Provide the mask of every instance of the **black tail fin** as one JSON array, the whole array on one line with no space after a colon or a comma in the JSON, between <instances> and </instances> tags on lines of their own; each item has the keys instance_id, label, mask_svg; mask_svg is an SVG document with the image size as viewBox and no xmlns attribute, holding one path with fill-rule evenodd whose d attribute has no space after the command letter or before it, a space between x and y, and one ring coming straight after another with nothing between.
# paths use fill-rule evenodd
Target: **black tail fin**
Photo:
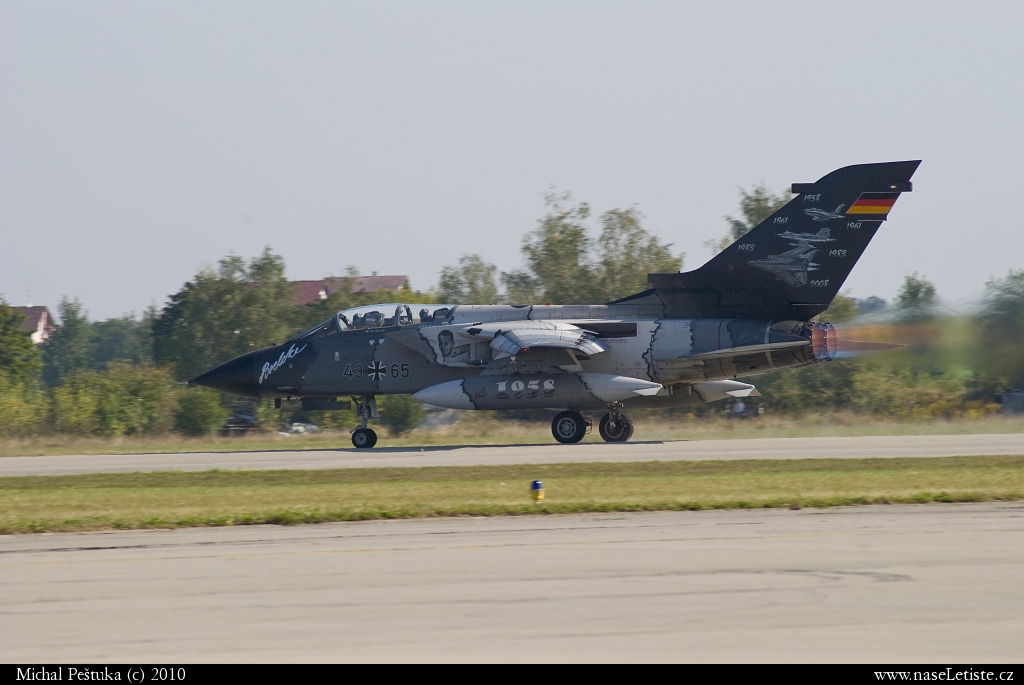
<instances>
[{"instance_id":1,"label":"black tail fin","mask_svg":"<svg viewBox=\"0 0 1024 685\"><path fill-rule=\"evenodd\" d=\"M793 183L794 199L697 270L683 273L648 275L653 289L617 302L659 301L666 306L666 315L677 317L744 317L807 320L826 309L839 290L901 193L911 191L911 178L920 160L848 166L829 173L814 183Z\"/></svg>"}]
</instances>

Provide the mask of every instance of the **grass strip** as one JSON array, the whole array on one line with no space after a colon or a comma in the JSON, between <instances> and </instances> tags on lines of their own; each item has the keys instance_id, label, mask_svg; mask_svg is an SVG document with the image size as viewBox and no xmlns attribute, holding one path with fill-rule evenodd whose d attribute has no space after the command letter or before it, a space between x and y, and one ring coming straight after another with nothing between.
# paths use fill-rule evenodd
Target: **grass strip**
<instances>
[{"instance_id":1,"label":"grass strip","mask_svg":"<svg viewBox=\"0 0 1024 685\"><path fill-rule=\"evenodd\" d=\"M741 421L712 417L666 419L634 413L637 440L682 440L821 437L1024 433L1024 416L996 416L974 419L900 421L886 420L839 412L801 417L764 417ZM210 436L193 438L172 434L152 436L95 437L56 435L0 439L0 458L5 456L265 451L272 450L352 449L348 431L338 431L287 436L274 433L264 433L232 438ZM412 448L435 446L459 446L551 444L550 424L546 421L526 422L502 420L488 412L465 412L455 425L418 429L400 437L388 436L381 430L379 447ZM595 430L584 442L603 442Z\"/></svg>"},{"instance_id":2,"label":"grass strip","mask_svg":"<svg viewBox=\"0 0 1024 685\"><path fill-rule=\"evenodd\" d=\"M308 470L172 472L0 478L0 533L12 533L260 524L292 524L398 518L787 507L792 508L868 504L1024 500L1024 456L973 456L900 459L833 459L602 463L490 466ZM543 505L533 505L527 488L534 478L543 480L547 496Z\"/></svg>"}]
</instances>

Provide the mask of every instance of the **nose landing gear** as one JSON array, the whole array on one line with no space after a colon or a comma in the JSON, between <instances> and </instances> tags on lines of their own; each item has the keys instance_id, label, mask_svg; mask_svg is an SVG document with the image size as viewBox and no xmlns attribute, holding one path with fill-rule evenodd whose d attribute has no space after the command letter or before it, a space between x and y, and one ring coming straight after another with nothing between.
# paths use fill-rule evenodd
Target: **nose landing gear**
<instances>
[{"instance_id":1,"label":"nose landing gear","mask_svg":"<svg viewBox=\"0 0 1024 685\"><path fill-rule=\"evenodd\" d=\"M377 441L377 435L375 431L367 427L369 418L379 418L379 414L377 408L375 398L372 394L359 397L352 397L357 413L360 418L360 427L352 431L352 444L357 448L370 448L374 447Z\"/></svg>"}]
</instances>

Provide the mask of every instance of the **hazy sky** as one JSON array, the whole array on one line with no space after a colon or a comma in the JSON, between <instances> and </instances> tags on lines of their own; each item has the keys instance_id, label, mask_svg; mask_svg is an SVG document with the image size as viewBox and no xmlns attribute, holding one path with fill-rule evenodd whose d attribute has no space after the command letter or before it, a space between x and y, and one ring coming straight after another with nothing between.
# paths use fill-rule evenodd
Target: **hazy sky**
<instances>
[{"instance_id":1,"label":"hazy sky","mask_svg":"<svg viewBox=\"0 0 1024 685\"><path fill-rule=\"evenodd\" d=\"M987 279L1024 266L1020 197L1024 146L1024 2L602 2L516 1L314 2L61 2L0 0L0 293L11 303L56 306L62 294L79 297L95 320L160 305L202 266L232 252L249 258L267 245L284 257L290 279L318 279L357 264L363 272L408 274L418 290L436 283L438 271L464 253L479 253L505 271L520 265L520 241L543 213L543 195L550 186L570 191L599 211L636 204L646 216L645 226L687 254L684 269L696 268L710 257L702 242L725 234L724 215L737 213L738 188L764 181L776 191L853 163L923 158L911 195L904 195L845 285L856 296L894 296L905 274L917 270L935 282L941 297L954 301L978 295Z\"/></svg>"}]
</instances>

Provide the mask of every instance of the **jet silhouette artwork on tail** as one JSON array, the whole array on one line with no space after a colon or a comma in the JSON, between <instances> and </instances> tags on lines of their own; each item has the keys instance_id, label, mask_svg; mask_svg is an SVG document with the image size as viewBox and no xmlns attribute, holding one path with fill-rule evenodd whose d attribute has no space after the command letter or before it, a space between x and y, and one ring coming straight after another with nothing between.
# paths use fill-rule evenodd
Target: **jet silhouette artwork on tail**
<instances>
[{"instance_id":1,"label":"jet silhouette artwork on tail","mask_svg":"<svg viewBox=\"0 0 1024 685\"><path fill-rule=\"evenodd\" d=\"M308 411L350 408L340 397L351 397L361 424L351 433L354 446L371 448L378 440L368 421L378 418L377 395L410 394L419 401L440 407L471 410L538 408L559 410L552 422L553 437L562 444L579 442L593 423L583 412L600 412L599 433L606 442L625 442L633 435L633 424L625 412L633 408L673 407L757 395L756 387L739 379L770 371L830 361L841 351L834 327L811 319L826 310L901 193L909 191L919 160L846 166L810 183L793 184L796 197L704 265L690 272L648 274L650 289L604 305L545 305L377 304L346 310L283 344L238 356L189 382L253 399L299 400ZM822 205L851 209L828 229L815 230ZM779 238L793 247L779 255Z\"/></svg>"},{"instance_id":2,"label":"jet silhouette artwork on tail","mask_svg":"<svg viewBox=\"0 0 1024 685\"><path fill-rule=\"evenodd\" d=\"M805 243L799 245L793 249L778 255L771 255L763 259L749 261L750 265L768 271L787 284L796 287L807 285L809 272L817 270L820 265L811 261L819 250L813 246Z\"/></svg>"},{"instance_id":3,"label":"jet silhouette artwork on tail","mask_svg":"<svg viewBox=\"0 0 1024 685\"><path fill-rule=\"evenodd\" d=\"M812 208L804 209L804 213L815 221L826 221L834 219L842 219L846 217L843 213L844 204L840 204L833 213L817 208Z\"/></svg>"},{"instance_id":4,"label":"jet silhouette artwork on tail","mask_svg":"<svg viewBox=\"0 0 1024 685\"><path fill-rule=\"evenodd\" d=\"M792 245L797 245L810 243L831 242L836 239L830 237L830 232L828 228L822 228L816 233L795 233L791 231L786 231L779 234L779 237L790 240L795 241Z\"/></svg>"}]
</instances>

